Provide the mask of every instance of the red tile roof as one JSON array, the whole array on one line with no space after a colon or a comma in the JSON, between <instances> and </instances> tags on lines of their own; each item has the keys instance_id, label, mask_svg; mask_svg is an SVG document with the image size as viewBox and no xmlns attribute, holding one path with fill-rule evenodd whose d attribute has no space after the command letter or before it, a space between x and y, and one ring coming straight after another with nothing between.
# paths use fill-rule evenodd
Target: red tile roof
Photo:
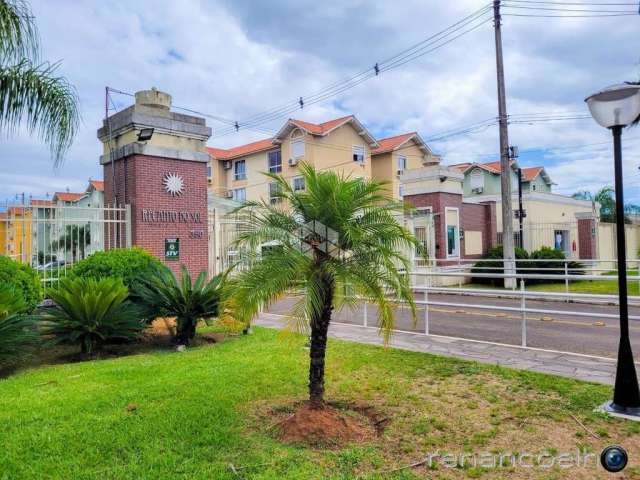
<instances>
[{"instance_id":1,"label":"red tile roof","mask_svg":"<svg viewBox=\"0 0 640 480\"><path fill-rule=\"evenodd\" d=\"M211 148L207 148L210 155L217 159L221 160L239 157L257 152L269 150L276 147L273 142L272 137L229 149Z\"/></svg>"},{"instance_id":2,"label":"red tile roof","mask_svg":"<svg viewBox=\"0 0 640 480\"><path fill-rule=\"evenodd\" d=\"M59 199L57 200L66 201L76 201L83 197L85 195L84 193L64 192L55 192L53 197Z\"/></svg>"},{"instance_id":3,"label":"red tile roof","mask_svg":"<svg viewBox=\"0 0 640 480\"><path fill-rule=\"evenodd\" d=\"M372 154L375 155L385 153L392 151L413 137L418 134L415 132L412 132L390 137L384 139L378 140L379 147L375 149L372 149Z\"/></svg>"},{"instance_id":4,"label":"red tile roof","mask_svg":"<svg viewBox=\"0 0 640 480\"><path fill-rule=\"evenodd\" d=\"M294 124L301 128L310 132L317 135L322 135L346 122L355 117L352 115L347 115L349 116L342 117L318 124L313 123L295 119L290 119L289 121Z\"/></svg>"},{"instance_id":5,"label":"red tile roof","mask_svg":"<svg viewBox=\"0 0 640 480\"><path fill-rule=\"evenodd\" d=\"M96 191L103 192L104 190L104 181L92 180L91 182L90 180L90 184Z\"/></svg>"},{"instance_id":6,"label":"red tile roof","mask_svg":"<svg viewBox=\"0 0 640 480\"><path fill-rule=\"evenodd\" d=\"M0 219L6 219L7 217L7 213L5 212L0 212Z\"/></svg>"},{"instance_id":7,"label":"red tile roof","mask_svg":"<svg viewBox=\"0 0 640 480\"><path fill-rule=\"evenodd\" d=\"M31 205L38 206L50 206L54 205L54 202L51 200L36 199L32 199L31 201Z\"/></svg>"},{"instance_id":8,"label":"red tile roof","mask_svg":"<svg viewBox=\"0 0 640 480\"><path fill-rule=\"evenodd\" d=\"M274 137L227 149L211 147L207 147L208 153L216 159L221 160L236 158L255 153L269 150L273 148L277 148L278 144L274 142L276 138ZM296 119L289 119L283 128L291 124L305 130L314 135L324 135L336 128L352 120L357 121L353 115L346 116L324 122L318 124Z\"/></svg>"},{"instance_id":9,"label":"red tile roof","mask_svg":"<svg viewBox=\"0 0 640 480\"><path fill-rule=\"evenodd\" d=\"M528 182L533 180L542 172L544 168L539 166L537 167L522 168L523 181Z\"/></svg>"},{"instance_id":10,"label":"red tile roof","mask_svg":"<svg viewBox=\"0 0 640 480\"><path fill-rule=\"evenodd\" d=\"M498 175L500 174L500 162L498 161L480 164L468 163L470 162L452 165L450 167L458 170L463 173L473 167L478 167ZM522 168L523 180L525 182L529 182L535 179L540 174L544 172L544 167L540 166L530 167ZM511 164L513 164L512 160Z\"/></svg>"},{"instance_id":11,"label":"red tile roof","mask_svg":"<svg viewBox=\"0 0 640 480\"><path fill-rule=\"evenodd\" d=\"M483 163L468 163L470 162L465 163L450 165L451 168L454 168L464 173L471 167L478 167L499 175L501 172L500 165L500 161L493 161L495 162ZM513 165L514 161L511 161L510 165Z\"/></svg>"}]
</instances>

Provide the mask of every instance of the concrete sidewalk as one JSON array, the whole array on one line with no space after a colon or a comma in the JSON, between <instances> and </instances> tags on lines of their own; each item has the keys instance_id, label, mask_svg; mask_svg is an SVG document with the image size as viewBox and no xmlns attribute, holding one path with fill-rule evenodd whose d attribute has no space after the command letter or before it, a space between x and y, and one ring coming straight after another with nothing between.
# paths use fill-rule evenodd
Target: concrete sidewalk
<instances>
[{"instance_id":1,"label":"concrete sidewalk","mask_svg":"<svg viewBox=\"0 0 640 480\"><path fill-rule=\"evenodd\" d=\"M458 358L512 368L533 371L598 383L614 385L616 361L612 359L513 346L509 346L438 336L400 332L394 332L390 341L390 347ZM383 341L376 328L342 324L331 324L329 333L330 337L367 344L382 345ZM254 324L279 329L284 327L284 316L268 313L262 313Z\"/></svg>"}]
</instances>

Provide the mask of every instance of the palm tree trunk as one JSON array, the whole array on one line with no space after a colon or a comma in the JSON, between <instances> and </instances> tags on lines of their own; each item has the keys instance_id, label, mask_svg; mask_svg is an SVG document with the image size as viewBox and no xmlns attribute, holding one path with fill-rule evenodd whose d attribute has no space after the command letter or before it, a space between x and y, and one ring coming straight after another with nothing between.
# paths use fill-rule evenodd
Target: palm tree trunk
<instances>
[{"instance_id":1,"label":"palm tree trunk","mask_svg":"<svg viewBox=\"0 0 640 480\"><path fill-rule=\"evenodd\" d=\"M312 319L311 326L310 359L309 382L309 400L312 407L318 409L323 408L324 402L324 381L325 359L328 330L331 318L333 307L334 284L333 279L327 276L323 276L321 280L322 284L323 298L323 307L318 318Z\"/></svg>"}]
</instances>

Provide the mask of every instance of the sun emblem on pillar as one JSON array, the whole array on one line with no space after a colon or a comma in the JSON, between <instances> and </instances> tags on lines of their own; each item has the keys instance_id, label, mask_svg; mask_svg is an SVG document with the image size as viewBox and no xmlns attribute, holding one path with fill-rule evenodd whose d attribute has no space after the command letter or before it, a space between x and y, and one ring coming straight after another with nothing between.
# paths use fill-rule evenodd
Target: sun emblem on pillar
<instances>
[{"instance_id":1,"label":"sun emblem on pillar","mask_svg":"<svg viewBox=\"0 0 640 480\"><path fill-rule=\"evenodd\" d=\"M168 173L164 175L163 182L164 187L167 193L173 196L180 196L183 192L184 186L184 182L182 178L178 175L174 173Z\"/></svg>"}]
</instances>

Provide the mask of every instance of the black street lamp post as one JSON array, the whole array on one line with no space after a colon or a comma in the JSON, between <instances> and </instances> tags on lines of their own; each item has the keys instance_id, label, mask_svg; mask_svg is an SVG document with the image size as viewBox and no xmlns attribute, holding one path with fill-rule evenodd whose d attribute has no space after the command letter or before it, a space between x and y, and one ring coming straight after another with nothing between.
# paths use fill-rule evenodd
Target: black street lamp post
<instances>
[{"instance_id":1,"label":"black street lamp post","mask_svg":"<svg viewBox=\"0 0 640 480\"><path fill-rule=\"evenodd\" d=\"M615 196L616 200L615 210L617 251L617 266L619 293L620 339L613 400L605 404L604 408L607 412L640 417L640 390L629 335L625 228L621 139L623 129L637 119L640 114L640 86L623 84L608 88L587 98L586 101L593 117L600 125L611 130L613 135L614 151Z\"/></svg>"}]
</instances>

